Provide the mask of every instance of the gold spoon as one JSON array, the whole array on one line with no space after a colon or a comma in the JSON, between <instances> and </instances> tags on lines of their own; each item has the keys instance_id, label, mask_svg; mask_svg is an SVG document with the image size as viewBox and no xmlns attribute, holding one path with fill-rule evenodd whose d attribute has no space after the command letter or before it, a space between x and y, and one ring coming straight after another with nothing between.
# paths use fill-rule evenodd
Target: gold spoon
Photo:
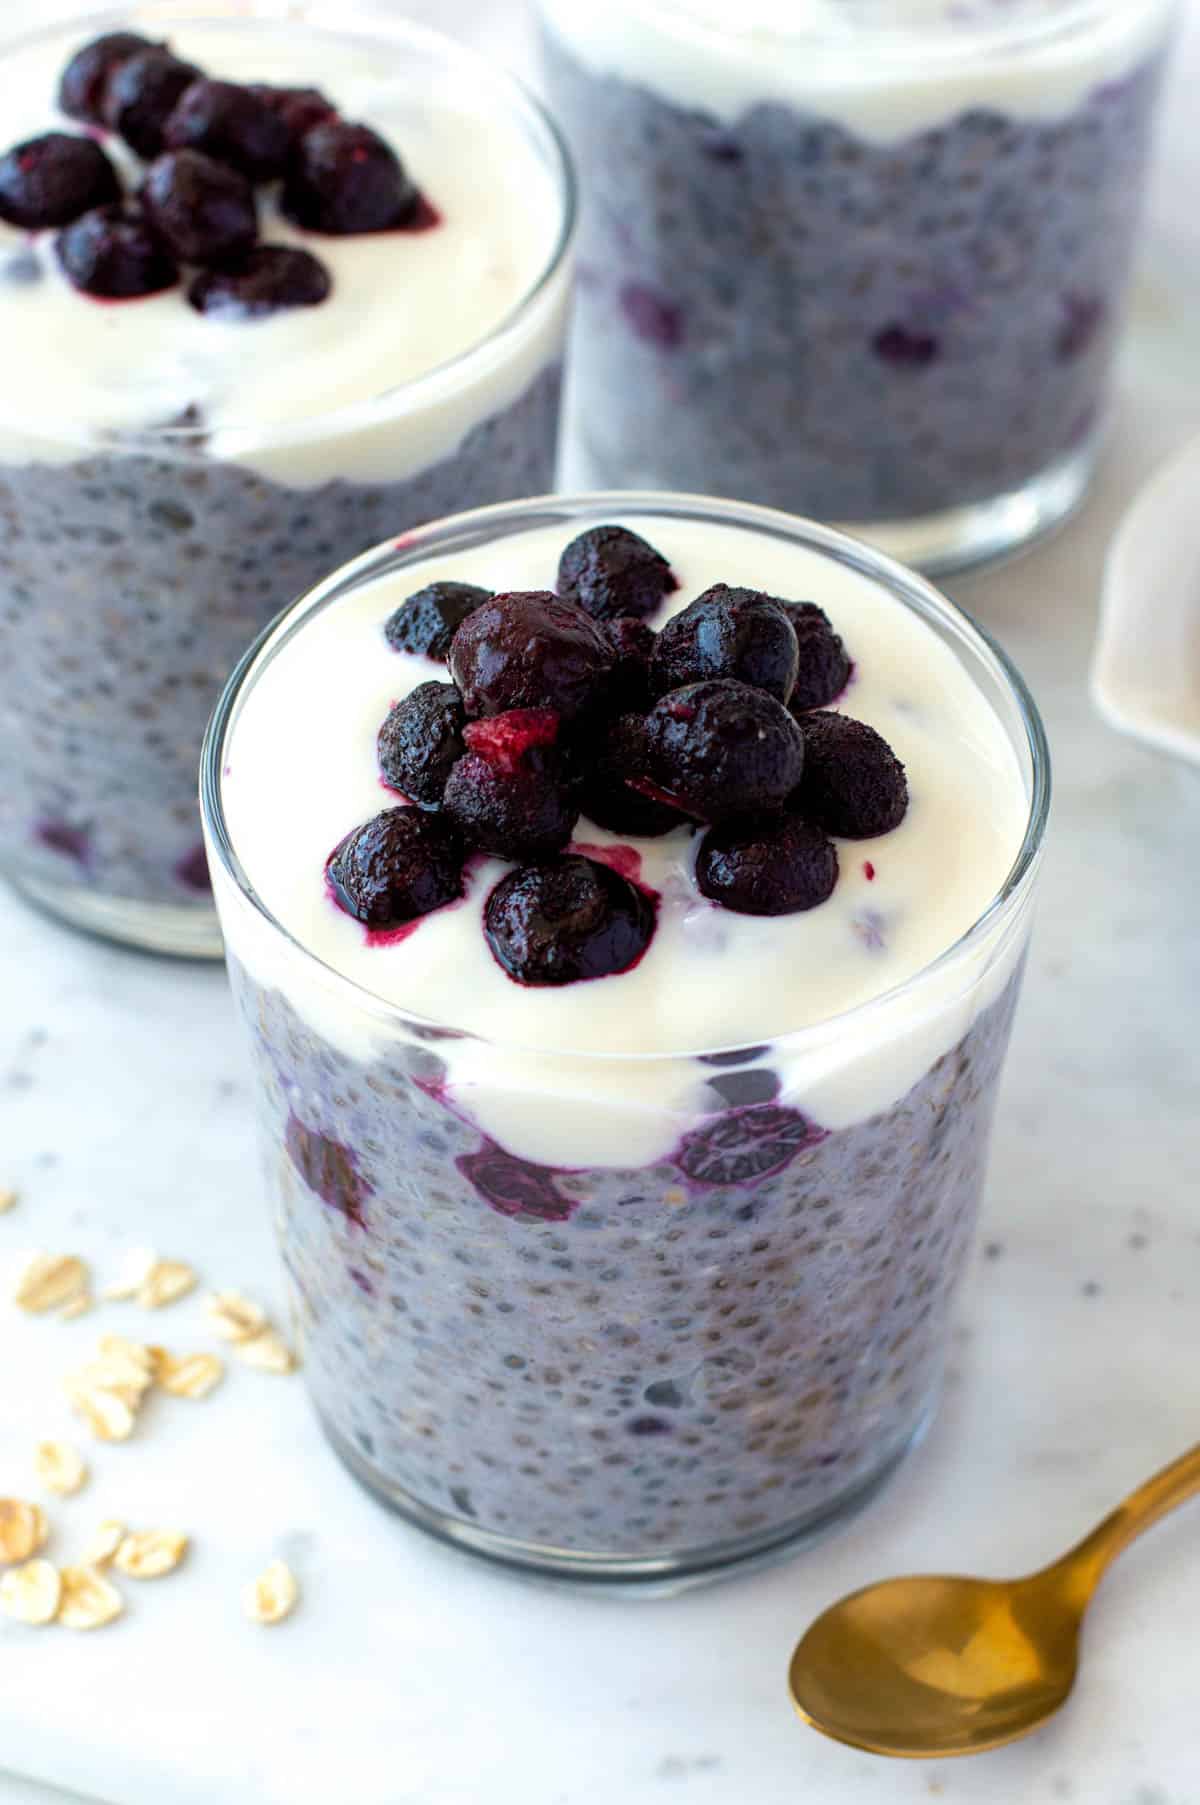
<instances>
[{"instance_id":1,"label":"gold spoon","mask_svg":"<svg viewBox=\"0 0 1200 1805\"><path fill-rule=\"evenodd\" d=\"M1138 1488L1082 1542L1054 1564L1024 1579L995 1581L949 1576L913 1576L882 1582L848 1596L821 1614L797 1646L789 1670L790 1691L801 1717L828 1736L868 1752L895 1757L924 1758L972 1754L1009 1743L1033 1731L1063 1705L1071 1691L1077 1670L1079 1633L1086 1608L1109 1565L1141 1533L1200 1491L1200 1449L1198 1445Z\"/></svg>"}]
</instances>

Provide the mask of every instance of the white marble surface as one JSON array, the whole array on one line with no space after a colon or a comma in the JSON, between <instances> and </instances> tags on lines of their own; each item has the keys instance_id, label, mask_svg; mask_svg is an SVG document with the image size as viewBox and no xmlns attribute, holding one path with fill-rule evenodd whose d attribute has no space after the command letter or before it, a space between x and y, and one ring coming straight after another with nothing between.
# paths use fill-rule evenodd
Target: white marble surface
<instances>
[{"instance_id":1,"label":"white marble surface","mask_svg":"<svg viewBox=\"0 0 1200 1805\"><path fill-rule=\"evenodd\" d=\"M890 1491L846 1534L782 1568L674 1601L631 1605L552 1594L503 1579L437 1549L378 1513L326 1454L309 1425L301 1385L238 1369L204 1405L155 1399L133 1443L95 1448L93 1484L53 1510L63 1556L105 1514L187 1527L197 1540L186 1571L136 1592L125 1620L93 1638L0 1623L0 1767L2 1805L59 1805L36 1779L119 1805L463 1805L486 1798L495 1805L872 1805L944 1799L957 1805L1198 1805L1200 1746L1195 1717L1200 1609L1200 1506L1164 1526L1113 1573L1094 1611L1077 1696L1063 1718L1026 1745L965 1763L888 1765L823 1742L792 1719L783 1684L790 1645L811 1615L850 1586L907 1567L1018 1571L1058 1551L1143 1475L1200 1436L1200 1138L1197 1134L1200 790L1196 775L1114 735L1093 716L1085 686L1102 550L1125 497L1200 418L1196 373L1200 254L1194 199L1194 77L1200 74L1200 9L1192 6L1122 380L1116 442L1091 503L1057 540L1007 568L953 586L1010 646L1043 704L1057 757L1058 797L1039 929L1001 1108L981 1251L963 1300L950 1389L936 1430ZM0 1220L0 1287L27 1245L86 1252L106 1275L125 1246L146 1241L195 1263L209 1282L278 1294L248 1124L247 1084L221 974L137 957L72 937L0 894L0 1183L20 1186L22 1204ZM26 1319L0 1304L0 1492L25 1490L32 1439L72 1430L56 1381L105 1327L142 1326L128 1305L70 1325ZM240 1586L275 1551L290 1558L306 1585L302 1610L277 1632L256 1631L239 1616ZM147 1324L146 1332L181 1348L205 1341L191 1300ZM493 7L485 22L494 42L510 41Z\"/></svg>"}]
</instances>

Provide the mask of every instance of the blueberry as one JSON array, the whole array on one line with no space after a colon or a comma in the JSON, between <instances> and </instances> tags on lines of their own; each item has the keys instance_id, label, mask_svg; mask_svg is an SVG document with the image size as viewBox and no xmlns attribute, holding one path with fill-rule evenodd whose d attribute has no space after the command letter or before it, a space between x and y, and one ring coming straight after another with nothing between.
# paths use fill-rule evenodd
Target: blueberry
<instances>
[{"instance_id":1,"label":"blueberry","mask_svg":"<svg viewBox=\"0 0 1200 1805\"><path fill-rule=\"evenodd\" d=\"M615 834L653 839L688 824L687 817L669 804L632 789L622 773L641 771L640 736L643 728L639 715L623 717L612 725L598 756L584 773L580 794L581 812L592 822Z\"/></svg>"},{"instance_id":2,"label":"blueberry","mask_svg":"<svg viewBox=\"0 0 1200 1805\"><path fill-rule=\"evenodd\" d=\"M102 106L105 123L118 132L138 155L148 160L158 155L164 147L164 129L168 118L185 89L202 76L202 71L176 57L164 48L150 48L118 61L106 85Z\"/></svg>"},{"instance_id":3,"label":"blueberry","mask_svg":"<svg viewBox=\"0 0 1200 1805\"><path fill-rule=\"evenodd\" d=\"M198 272L189 285L186 298L197 311L232 320L258 319L292 307L319 305L332 291L332 279L325 265L310 252L293 246L258 245L213 269Z\"/></svg>"},{"instance_id":4,"label":"blueberry","mask_svg":"<svg viewBox=\"0 0 1200 1805\"><path fill-rule=\"evenodd\" d=\"M659 350L675 350L682 344L685 334L685 320L681 306L660 290L646 284L628 282L621 286L618 297L619 305L634 336L643 342Z\"/></svg>"},{"instance_id":5,"label":"blueberry","mask_svg":"<svg viewBox=\"0 0 1200 1805\"><path fill-rule=\"evenodd\" d=\"M503 1215L517 1219L555 1222L568 1220L576 1206L574 1201L562 1195L555 1186L555 1169L536 1165L512 1156L489 1141L477 1153L458 1156L457 1167L489 1205Z\"/></svg>"},{"instance_id":6,"label":"blueberry","mask_svg":"<svg viewBox=\"0 0 1200 1805\"><path fill-rule=\"evenodd\" d=\"M627 750L624 768L626 779L702 821L719 822L740 814L759 813L781 806L798 785L804 764L804 742L799 727L780 702L765 692L731 680L713 680L680 688L658 701L645 718L641 733Z\"/></svg>"},{"instance_id":7,"label":"blueberry","mask_svg":"<svg viewBox=\"0 0 1200 1805\"><path fill-rule=\"evenodd\" d=\"M386 929L415 919L461 897L463 893L463 848L452 826L436 816L411 808L388 808L349 834L332 853L326 867L329 885L341 909L372 929Z\"/></svg>"},{"instance_id":8,"label":"blueberry","mask_svg":"<svg viewBox=\"0 0 1200 1805\"><path fill-rule=\"evenodd\" d=\"M784 606L796 634L798 646L798 674L789 705L794 714L827 706L843 692L849 682L853 667L843 641L833 628L828 616L817 604L809 602L786 602Z\"/></svg>"},{"instance_id":9,"label":"blueberry","mask_svg":"<svg viewBox=\"0 0 1200 1805\"><path fill-rule=\"evenodd\" d=\"M678 582L665 558L641 536L621 526L603 525L582 532L564 549L558 566L557 585L558 594L578 604L596 620L609 621L621 616L643 617L656 611L665 596L678 589Z\"/></svg>"},{"instance_id":10,"label":"blueberry","mask_svg":"<svg viewBox=\"0 0 1200 1805\"><path fill-rule=\"evenodd\" d=\"M775 1101L780 1089L779 1076L767 1067L757 1066L721 1074L707 1081L709 1088L717 1094L725 1105L735 1108L747 1107Z\"/></svg>"},{"instance_id":11,"label":"blueberry","mask_svg":"<svg viewBox=\"0 0 1200 1805\"><path fill-rule=\"evenodd\" d=\"M654 630L643 620L629 615L601 622L603 633L613 652L615 660L612 672L609 706L622 712L640 712L650 706L649 666L656 640Z\"/></svg>"},{"instance_id":12,"label":"blueberry","mask_svg":"<svg viewBox=\"0 0 1200 1805\"><path fill-rule=\"evenodd\" d=\"M63 226L95 207L119 201L122 192L115 169L99 145L91 139L60 132L50 132L17 144L0 158L0 219L29 231Z\"/></svg>"},{"instance_id":13,"label":"blueberry","mask_svg":"<svg viewBox=\"0 0 1200 1805\"><path fill-rule=\"evenodd\" d=\"M257 234L257 218L253 188L243 175L196 150L166 151L150 165L140 197L151 222L178 261L206 264L237 257L252 248Z\"/></svg>"},{"instance_id":14,"label":"blueberry","mask_svg":"<svg viewBox=\"0 0 1200 1805\"><path fill-rule=\"evenodd\" d=\"M821 830L795 814L785 814L762 821L733 821L708 831L701 844L696 863L696 884L703 895L735 913L763 916L783 915L813 909L830 898L838 879L837 849Z\"/></svg>"},{"instance_id":15,"label":"blueberry","mask_svg":"<svg viewBox=\"0 0 1200 1805\"><path fill-rule=\"evenodd\" d=\"M293 146L309 131L319 124L327 123L337 117L337 109L327 97L315 88L282 87L269 84L250 84L249 91L272 111L283 122Z\"/></svg>"},{"instance_id":16,"label":"blueberry","mask_svg":"<svg viewBox=\"0 0 1200 1805\"><path fill-rule=\"evenodd\" d=\"M94 124L103 124L104 97L108 82L119 64L144 51L164 50L165 46L132 32L115 32L98 37L82 47L69 61L60 80L57 100L61 110L69 116Z\"/></svg>"},{"instance_id":17,"label":"blueberry","mask_svg":"<svg viewBox=\"0 0 1200 1805\"><path fill-rule=\"evenodd\" d=\"M428 584L407 598L389 617L384 630L388 643L397 651L419 654L442 663L447 661L452 640L458 627L480 604L491 599L492 592L476 585L451 581L441 581Z\"/></svg>"},{"instance_id":18,"label":"blueberry","mask_svg":"<svg viewBox=\"0 0 1200 1805\"><path fill-rule=\"evenodd\" d=\"M420 807L438 809L451 771L466 750L462 735L465 717L458 692L453 685L430 681L419 685L392 708L379 732L377 744L380 770L386 782Z\"/></svg>"},{"instance_id":19,"label":"blueberry","mask_svg":"<svg viewBox=\"0 0 1200 1805\"><path fill-rule=\"evenodd\" d=\"M803 777L794 802L799 812L831 835L864 840L885 834L899 826L907 811L908 793L904 769L884 739L871 726L836 712L814 712L802 718L805 750Z\"/></svg>"},{"instance_id":20,"label":"blueberry","mask_svg":"<svg viewBox=\"0 0 1200 1805\"><path fill-rule=\"evenodd\" d=\"M825 1133L798 1112L774 1104L732 1111L684 1137L674 1157L676 1165L694 1182L706 1185L749 1183L783 1170L801 1152L825 1139Z\"/></svg>"},{"instance_id":21,"label":"blueberry","mask_svg":"<svg viewBox=\"0 0 1200 1805\"><path fill-rule=\"evenodd\" d=\"M233 82L200 77L182 92L164 126L164 143L168 149L193 149L235 168L253 182L267 181L282 175L292 143L291 134L281 114L251 89Z\"/></svg>"},{"instance_id":22,"label":"blueberry","mask_svg":"<svg viewBox=\"0 0 1200 1805\"><path fill-rule=\"evenodd\" d=\"M476 718L523 708L552 708L568 723L604 704L611 682L615 656L599 626L581 609L549 592L519 592L497 595L473 610L455 633L448 656L451 673L462 694L468 715Z\"/></svg>"},{"instance_id":23,"label":"blueberry","mask_svg":"<svg viewBox=\"0 0 1200 1805\"><path fill-rule=\"evenodd\" d=\"M292 1164L310 1190L331 1208L359 1226L365 1226L364 1207L373 1190L357 1169L356 1156L348 1146L306 1125L294 1113L289 1116L285 1131L285 1149Z\"/></svg>"},{"instance_id":24,"label":"blueberry","mask_svg":"<svg viewBox=\"0 0 1200 1805\"><path fill-rule=\"evenodd\" d=\"M556 745L560 722L552 710L525 708L467 724L463 734L469 751L454 767L444 790L444 808L471 847L481 851L509 859L536 859L560 851L571 837L579 812Z\"/></svg>"},{"instance_id":25,"label":"blueberry","mask_svg":"<svg viewBox=\"0 0 1200 1805\"><path fill-rule=\"evenodd\" d=\"M517 869L495 886L483 912L486 938L498 962L515 981L528 986L556 986L623 972L638 962L649 944L655 929L655 908L650 898L611 868L576 854Z\"/></svg>"},{"instance_id":26,"label":"blueberry","mask_svg":"<svg viewBox=\"0 0 1200 1805\"><path fill-rule=\"evenodd\" d=\"M917 369L927 367L936 361L940 353L940 345L935 336L894 322L881 330L872 339L872 350L877 358L897 368Z\"/></svg>"},{"instance_id":27,"label":"blueberry","mask_svg":"<svg viewBox=\"0 0 1200 1805\"><path fill-rule=\"evenodd\" d=\"M304 135L294 149L284 183L281 206L285 215L302 228L334 235L360 234L396 228L411 222L419 209L420 195L390 145L368 126L334 120L316 126Z\"/></svg>"},{"instance_id":28,"label":"blueberry","mask_svg":"<svg viewBox=\"0 0 1200 1805\"><path fill-rule=\"evenodd\" d=\"M787 704L794 688L798 667L797 638L784 603L759 591L720 584L713 586L667 622L659 634L650 665L651 692L655 696L711 678L729 678L760 689Z\"/></svg>"},{"instance_id":29,"label":"blueberry","mask_svg":"<svg viewBox=\"0 0 1200 1805\"><path fill-rule=\"evenodd\" d=\"M140 297L170 288L178 278L175 263L140 208L128 202L93 210L64 229L56 240L56 254L70 282L83 292L109 299Z\"/></svg>"}]
</instances>

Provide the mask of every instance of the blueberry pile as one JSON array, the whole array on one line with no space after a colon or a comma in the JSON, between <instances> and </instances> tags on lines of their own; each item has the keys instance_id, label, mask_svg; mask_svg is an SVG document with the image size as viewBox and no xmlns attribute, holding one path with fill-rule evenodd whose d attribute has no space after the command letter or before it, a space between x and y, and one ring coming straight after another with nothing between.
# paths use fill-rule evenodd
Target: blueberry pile
<instances>
[{"instance_id":1,"label":"blueberry pile","mask_svg":"<svg viewBox=\"0 0 1200 1805\"><path fill-rule=\"evenodd\" d=\"M61 78L57 100L63 113L88 127L117 135L146 166L134 191L126 194L117 168L95 137L54 130L17 144L0 157L0 220L31 232L55 230L58 261L75 288L102 299L127 299L161 292L186 279L186 299L199 313L245 319L324 301L333 287L329 271L318 257L298 247L260 243L256 185L277 183L283 215L306 231L337 236L426 227L438 219L387 142L367 125L346 120L320 91L214 80L158 43L130 31L99 36L74 54Z\"/></svg>"},{"instance_id":2,"label":"blueberry pile","mask_svg":"<svg viewBox=\"0 0 1200 1805\"><path fill-rule=\"evenodd\" d=\"M718 583L655 632L646 619L678 585L668 563L655 548L626 528L604 524L580 534L561 555L556 591L500 593L461 583L435 581L407 598L384 625L389 646L448 666L448 680L422 682L390 710L377 735L381 779L405 800L350 833L329 858L326 877L339 906L372 929L396 927L462 896L465 862L476 852L511 860L516 868L491 891L483 926L493 954L508 974L525 985L559 985L628 970L641 958L655 930L655 897L610 866L567 850L581 815L617 834L647 837L703 827L694 870L699 893L727 909L751 915L781 915L814 908L828 899L839 880L835 838L863 839L889 833L903 820L909 799L903 766L872 727L830 709L853 671L846 647L819 606Z\"/></svg>"}]
</instances>

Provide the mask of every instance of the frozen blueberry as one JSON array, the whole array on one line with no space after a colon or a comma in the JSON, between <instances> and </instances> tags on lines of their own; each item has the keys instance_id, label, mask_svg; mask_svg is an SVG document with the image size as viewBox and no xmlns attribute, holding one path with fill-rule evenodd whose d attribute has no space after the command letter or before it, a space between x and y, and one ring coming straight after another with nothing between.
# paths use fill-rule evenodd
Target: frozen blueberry
<instances>
[{"instance_id":1,"label":"frozen blueberry","mask_svg":"<svg viewBox=\"0 0 1200 1805\"><path fill-rule=\"evenodd\" d=\"M289 1116L285 1131L285 1148L291 1162L307 1186L328 1206L360 1226L365 1226L364 1207L374 1189L358 1171L356 1156L348 1146L305 1124L294 1113Z\"/></svg>"},{"instance_id":2,"label":"frozen blueberry","mask_svg":"<svg viewBox=\"0 0 1200 1805\"><path fill-rule=\"evenodd\" d=\"M186 298L197 311L230 319L251 319L264 317L285 309L321 304L332 290L332 279L325 265L309 252L294 246L258 245L214 269L204 270L191 279Z\"/></svg>"},{"instance_id":3,"label":"frozen blueberry","mask_svg":"<svg viewBox=\"0 0 1200 1805\"><path fill-rule=\"evenodd\" d=\"M456 1163L461 1172L491 1207L508 1217L538 1221L567 1221L577 1206L575 1200L565 1197L554 1184L556 1170L516 1158L488 1140L478 1152L459 1156Z\"/></svg>"},{"instance_id":4,"label":"frozen blueberry","mask_svg":"<svg viewBox=\"0 0 1200 1805\"><path fill-rule=\"evenodd\" d=\"M454 634L448 662L470 717L488 716L516 709L553 708L566 723L605 704L616 656L598 625L576 605L543 591L497 594L473 610Z\"/></svg>"},{"instance_id":5,"label":"frozen blueberry","mask_svg":"<svg viewBox=\"0 0 1200 1805\"><path fill-rule=\"evenodd\" d=\"M237 257L252 248L258 231L254 189L244 176L198 151L177 149L160 155L149 167L140 197L148 217L176 258L184 262L206 264Z\"/></svg>"},{"instance_id":6,"label":"frozen blueberry","mask_svg":"<svg viewBox=\"0 0 1200 1805\"><path fill-rule=\"evenodd\" d=\"M292 145L316 126L336 118L337 110L333 103L317 89L285 87L259 83L250 85L249 91L272 111L283 122Z\"/></svg>"},{"instance_id":7,"label":"frozen blueberry","mask_svg":"<svg viewBox=\"0 0 1200 1805\"><path fill-rule=\"evenodd\" d=\"M466 750L462 735L465 719L460 696L453 685L431 681L419 685L390 710L377 739L379 767L386 782L421 807L433 809L440 807L450 772Z\"/></svg>"},{"instance_id":8,"label":"frozen blueberry","mask_svg":"<svg viewBox=\"0 0 1200 1805\"><path fill-rule=\"evenodd\" d=\"M521 709L467 724L464 733L468 753L455 764L445 788L443 806L469 845L480 851L515 860L537 859L562 850L570 838L580 812L556 745L560 720L548 709Z\"/></svg>"},{"instance_id":9,"label":"frozen blueberry","mask_svg":"<svg viewBox=\"0 0 1200 1805\"><path fill-rule=\"evenodd\" d=\"M628 781L700 820L716 823L741 814L756 814L780 807L799 784L804 762L804 742L798 725L780 702L766 692L731 680L715 680L686 686L660 699L645 718L639 744L630 744L624 769ZM640 773L635 764L639 753L645 762Z\"/></svg>"},{"instance_id":10,"label":"frozen blueberry","mask_svg":"<svg viewBox=\"0 0 1200 1805\"><path fill-rule=\"evenodd\" d=\"M625 716L613 723L598 755L584 773L580 794L581 812L591 821L615 834L653 839L691 823L672 805L637 791L625 780L624 773L642 771L641 716Z\"/></svg>"},{"instance_id":11,"label":"frozen blueberry","mask_svg":"<svg viewBox=\"0 0 1200 1805\"><path fill-rule=\"evenodd\" d=\"M115 32L98 37L82 47L68 62L59 82L58 105L68 116L95 124L103 123L103 108L105 91L110 78L119 64L144 51L164 50L166 46L133 32Z\"/></svg>"},{"instance_id":12,"label":"frozen blueberry","mask_svg":"<svg viewBox=\"0 0 1200 1805\"><path fill-rule=\"evenodd\" d=\"M193 149L235 168L252 181L261 183L282 175L291 146L291 134L282 116L252 89L233 82L202 77L183 90L164 126L164 143L168 149Z\"/></svg>"},{"instance_id":13,"label":"frozen blueberry","mask_svg":"<svg viewBox=\"0 0 1200 1805\"><path fill-rule=\"evenodd\" d=\"M54 246L62 268L75 287L94 296L111 299L140 297L170 288L177 280L177 269L169 252L139 207L128 201L94 210L62 230Z\"/></svg>"},{"instance_id":14,"label":"frozen blueberry","mask_svg":"<svg viewBox=\"0 0 1200 1805\"><path fill-rule=\"evenodd\" d=\"M799 812L830 834L853 839L873 838L896 829L904 818L909 800L904 768L885 741L871 726L842 714L822 711L806 715L802 721L805 749L803 777L794 801Z\"/></svg>"},{"instance_id":15,"label":"frozen blueberry","mask_svg":"<svg viewBox=\"0 0 1200 1805\"><path fill-rule=\"evenodd\" d=\"M660 631L650 663L651 690L655 696L712 678L730 678L762 690L787 703L794 687L799 663L796 635L783 603L759 591L716 584L670 619Z\"/></svg>"},{"instance_id":16,"label":"frozen blueberry","mask_svg":"<svg viewBox=\"0 0 1200 1805\"><path fill-rule=\"evenodd\" d=\"M397 807L382 812L349 834L331 854L325 869L332 892L344 911L374 929L386 929L415 919L461 897L464 852L454 828L440 817L412 808Z\"/></svg>"},{"instance_id":17,"label":"frozen blueberry","mask_svg":"<svg viewBox=\"0 0 1200 1805\"><path fill-rule=\"evenodd\" d=\"M17 144L0 159L0 219L29 231L63 226L91 209L120 200L121 190L115 169L99 145L90 138L59 132L50 132Z\"/></svg>"},{"instance_id":18,"label":"frozen blueberry","mask_svg":"<svg viewBox=\"0 0 1200 1805\"><path fill-rule=\"evenodd\" d=\"M640 959L654 934L655 912L651 898L608 866L575 854L520 868L501 881L489 896L484 913L485 933L493 953L507 974L527 986L556 986L626 971Z\"/></svg>"},{"instance_id":19,"label":"frozen blueberry","mask_svg":"<svg viewBox=\"0 0 1200 1805\"><path fill-rule=\"evenodd\" d=\"M783 604L796 634L799 653L797 679L789 703L793 713L825 707L840 695L850 680L852 664L841 637L835 632L827 615L817 604L809 602L788 602Z\"/></svg>"},{"instance_id":20,"label":"frozen blueberry","mask_svg":"<svg viewBox=\"0 0 1200 1805\"><path fill-rule=\"evenodd\" d=\"M784 1169L801 1151L822 1141L826 1134L798 1112L774 1104L734 1111L715 1120L712 1124L684 1136L674 1161L693 1182L708 1185L750 1183Z\"/></svg>"},{"instance_id":21,"label":"frozen blueberry","mask_svg":"<svg viewBox=\"0 0 1200 1805\"><path fill-rule=\"evenodd\" d=\"M665 558L643 538L625 527L604 524L581 533L563 551L558 568L557 585L559 595L574 602L597 620L611 620L623 615L643 617L656 611L665 596L676 590L679 584Z\"/></svg>"},{"instance_id":22,"label":"frozen blueberry","mask_svg":"<svg viewBox=\"0 0 1200 1805\"><path fill-rule=\"evenodd\" d=\"M334 235L369 233L400 227L411 222L419 209L420 195L391 146L370 127L332 119L306 132L293 151L282 193L282 212L302 228Z\"/></svg>"},{"instance_id":23,"label":"frozen blueberry","mask_svg":"<svg viewBox=\"0 0 1200 1805\"><path fill-rule=\"evenodd\" d=\"M642 619L630 615L601 622L603 633L613 651L615 659L612 673L609 706L622 712L642 711L650 706L649 664L656 640L654 630Z\"/></svg>"},{"instance_id":24,"label":"frozen blueberry","mask_svg":"<svg viewBox=\"0 0 1200 1805\"><path fill-rule=\"evenodd\" d=\"M877 358L897 368L917 369L927 367L936 361L940 353L940 346L935 336L894 322L880 330L872 340L872 348Z\"/></svg>"},{"instance_id":25,"label":"frozen blueberry","mask_svg":"<svg viewBox=\"0 0 1200 1805\"><path fill-rule=\"evenodd\" d=\"M397 651L419 654L442 663L447 661L451 642L458 627L482 603L491 599L492 592L476 585L450 581L441 581L428 584L407 598L389 617L384 630L388 643Z\"/></svg>"},{"instance_id":26,"label":"frozen blueberry","mask_svg":"<svg viewBox=\"0 0 1200 1805\"><path fill-rule=\"evenodd\" d=\"M798 815L790 813L757 822L750 820L728 822L709 831L701 842L696 865L696 883L702 894L726 908L741 914L773 916L804 911L818 906L832 895L838 876L837 850L823 832Z\"/></svg>"},{"instance_id":27,"label":"frozen blueberry","mask_svg":"<svg viewBox=\"0 0 1200 1805\"><path fill-rule=\"evenodd\" d=\"M150 48L118 61L107 82L102 103L104 122L118 132L138 155L148 160L163 151L165 123L185 89L202 76L202 71L161 48Z\"/></svg>"}]
</instances>

